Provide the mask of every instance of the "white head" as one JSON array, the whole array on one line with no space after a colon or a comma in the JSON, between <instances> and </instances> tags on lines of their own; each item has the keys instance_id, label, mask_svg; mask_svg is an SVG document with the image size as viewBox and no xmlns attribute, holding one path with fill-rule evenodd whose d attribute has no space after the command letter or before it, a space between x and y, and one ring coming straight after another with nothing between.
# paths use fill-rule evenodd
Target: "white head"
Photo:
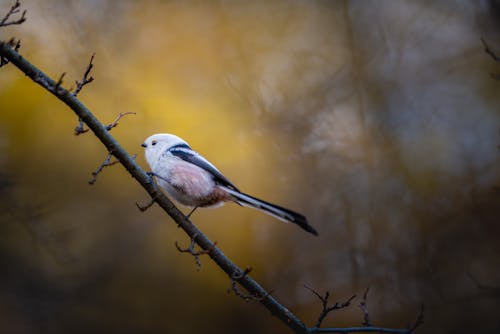
<instances>
[{"instance_id":1,"label":"white head","mask_svg":"<svg viewBox=\"0 0 500 334\"><path fill-rule=\"evenodd\" d=\"M174 146L182 144L188 145L185 141L178 137L174 135L170 134L154 134L146 139L144 143L140 145L145 148L145 156L147 161L150 166L153 166L157 162L159 158L165 151Z\"/></svg>"}]
</instances>

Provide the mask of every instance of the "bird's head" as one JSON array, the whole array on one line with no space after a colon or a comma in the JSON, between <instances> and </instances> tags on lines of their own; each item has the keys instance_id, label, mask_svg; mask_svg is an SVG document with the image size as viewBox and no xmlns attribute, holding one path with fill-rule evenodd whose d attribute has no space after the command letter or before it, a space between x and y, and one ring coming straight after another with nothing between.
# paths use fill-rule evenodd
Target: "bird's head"
<instances>
[{"instance_id":1,"label":"bird's head","mask_svg":"<svg viewBox=\"0 0 500 334\"><path fill-rule=\"evenodd\" d=\"M153 165L165 151L169 149L174 146L181 145L185 145L189 147L187 143L183 140L177 136L170 134L154 134L146 139L141 145L141 146L145 148L145 153L146 159L149 165Z\"/></svg>"}]
</instances>

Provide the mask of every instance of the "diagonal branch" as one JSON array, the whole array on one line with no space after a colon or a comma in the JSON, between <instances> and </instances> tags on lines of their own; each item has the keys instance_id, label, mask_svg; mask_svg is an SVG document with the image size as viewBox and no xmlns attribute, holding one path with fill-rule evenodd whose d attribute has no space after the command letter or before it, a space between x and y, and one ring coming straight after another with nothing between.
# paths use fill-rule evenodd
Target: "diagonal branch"
<instances>
[{"instance_id":1,"label":"diagonal branch","mask_svg":"<svg viewBox=\"0 0 500 334\"><path fill-rule=\"evenodd\" d=\"M35 82L42 86L64 103L83 121L103 144L120 162L137 181L177 224L192 238L196 235L196 243L206 251L211 250L208 254L212 260L232 279L234 273L244 272L237 266L204 235L158 188L152 180L110 133L102 123L76 98L67 90L60 86L55 91L56 82L32 64L22 57L6 43L0 41L0 56L7 59ZM267 296L258 301L264 306L275 316L296 333L310 333L309 329L295 315L282 305L259 284L248 275L244 275L236 281L254 296Z\"/></svg>"},{"instance_id":2,"label":"diagonal branch","mask_svg":"<svg viewBox=\"0 0 500 334\"><path fill-rule=\"evenodd\" d=\"M405 329L397 329L376 327L324 328L307 328L302 321L280 303L258 283L249 276L249 269L242 270L237 266L182 213L158 188L152 177L145 172L110 133L108 127L103 124L72 94L62 86L62 77L56 82L24 58L20 56L11 44L0 41L0 58L4 58L18 68L25 74L68 106L90 129L101 142L149 194L152 198L186 233L231 279L232 290L241 297L253 296L249 298L258 301L290 329L299 334L322 333L346 333L363 332L396 333L405 334L412 333L423 321L423 309L412 327ZM248 291L248 294L243 294L237 287L237 283ZM322 297L317 292L317 297Z\"/></svg>"}]
</instances>

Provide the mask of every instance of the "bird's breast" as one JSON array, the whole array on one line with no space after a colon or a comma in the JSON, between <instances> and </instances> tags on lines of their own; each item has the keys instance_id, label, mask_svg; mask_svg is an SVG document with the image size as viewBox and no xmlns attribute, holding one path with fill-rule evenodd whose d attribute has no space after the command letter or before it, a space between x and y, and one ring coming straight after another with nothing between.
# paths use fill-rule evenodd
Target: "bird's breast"
<instances>
[{"instance_id":1,"label":"bird's breast","mask_svg":"<svg viewBox=\"0 0 500 334\"><path fill-rule=\"evenodd\" d=\"M166 164L169 167L164 170L159 169L158 174L164 178L158 178L158 184L163 188L176 200L182 204L190 206L212 206L228 199L228 194L216 186L213 176L205 170L193 164L180 160Z\"/></svg>"}]
</instances>

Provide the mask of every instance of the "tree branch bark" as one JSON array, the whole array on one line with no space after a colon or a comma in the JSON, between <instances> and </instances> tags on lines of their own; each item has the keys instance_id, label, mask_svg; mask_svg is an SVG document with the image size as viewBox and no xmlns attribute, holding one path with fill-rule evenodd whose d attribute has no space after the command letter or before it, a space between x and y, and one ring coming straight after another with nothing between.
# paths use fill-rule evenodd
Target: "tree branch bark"
<instances>
[{"instance_id":1,"label":"tree branch bark","mask_svg":"<svg viewBox=\"0 0 500 334\"><path fill-rule=\"evenodd\" d=\"M34 81L54 95L71 109L91 130L104 145L149 194L154 201L192 238L196 237L196 242L204 251L209 251L208 255L231 279L235 272L244 272L236 265L201 232L157 187L153 181L109 132L103 124L72 94L16 52L8 43L0 42L0 55L9 61ZM259 301L275 316L296 333L309 333L309 329L291 312L276 300L259 284L248 275L244 275L236 281L254 296L267 296Z\"/></svg>"},{"instance_id":2,"label":"tree branch bark","mask_svg":"<svg viewBox=\"0 0 500 334\"><path fill-rule=\"evenodd\" d=\"M367 326L363 327L331 328L306 327L304 323L274 298L258 283L248 275L250 269L242 270L237 266L182 213L158 188L151 177L135 162L135 156L130 155L109 132L111 126L105 126L77 99L75 94L62 87L63 74L56 82L20 55L17 51L15 43L0 41L0 58L14 65L30 78L55 96L69 107L89 128L103 144L109 153L109 158L112 154L152 197L152 203L156 202L189 236L193 242L192 247L195 243L203 250L202 254L206 254L228 275L233 285L236 281L249 292L253 299L258 301L287 326L296 333L302 334L321 333L342 333L365 332L392 333L412 333L423 321L423 308L413 327L405 329L399 329ZM314 292L322 300L324 309L329 310L326 305L328 296L323 299L319 294ZM335 304L331 309L340 308L344 306ZM354 296L345 303L347 306Z\"/></svg>"}]
</instances>

